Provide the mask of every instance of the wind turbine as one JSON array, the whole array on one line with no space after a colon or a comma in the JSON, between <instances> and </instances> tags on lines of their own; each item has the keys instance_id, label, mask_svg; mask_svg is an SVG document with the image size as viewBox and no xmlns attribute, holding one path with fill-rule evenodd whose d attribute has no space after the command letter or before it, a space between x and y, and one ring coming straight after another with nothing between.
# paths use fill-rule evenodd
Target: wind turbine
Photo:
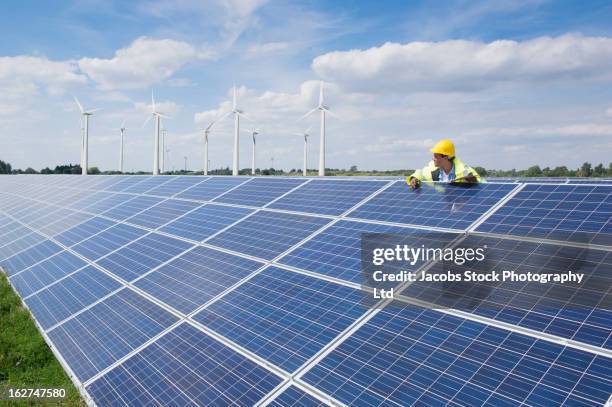
<instances>
[{"instance_id":1,"label":"wind turbine","mask_svg":"<svg viewBox=\"0 0 612 407\"><path fill-rule=\"evenodd\" d=\"M324 82L320 81L320 85L319 100L318 106L313 109L300 118L299 121L309 116L318 110L320 111L320 141L319 164L319 169L318 176L325 176L325 117L327 112L334 117L338 117L333 114L328 106L324 105L323 90L323 83Z\"/></svg>"},{"instance_id":2,"label":"wind turbine","mask_svg":"<svg viewBox=\"0 0 612 407\"><path fill-rule=\"evenodd\" d=\"M162 128L161 129L161 164L160 166L162 175L164 172L165 174L165 153L164 155L165 147L165 139L167 134L167 130L163 127L163 121L161 121Z\"/></svg>"},{"instance_id":3,"label":"wind turbine","mask_svg":"<svg viewBox=\"0 0 612 407\"><path fill-rule=\"evenodd\" d=\"M218 121L212 121L204 130L204 174L202 175L208 175L209 166L208 151L208 143L209 135L213 127ZM220 119L221 120L231 112L228 112L227 114Z\"/></svg>"},{"instance_id":4,"label":"wind turbine","mask_svg":"<svg viewBox=\"0 0 612 407\"><path fill-rule=\"evenodd\" d=\"M304 140L304 144L303 159L304 160L303 165L303 176L307 176L307 155L308 143L308 139L310 136L309 132L312 126L311 126L302 133L292 133L295 135L299 136L303 136Z\"/></svg>"},{"instance_id":5,"label":"wind turbine","mask_svg":"<svg viewBox=\"0 0 612 407\"><path fill-rule=\"evenodd\" d=\"M122 174L123 173L124 165L124 134L126 129L125 126L126 120L123 120L123 121L119 129L114 129L120 131L120 144L119 165L119 170Z\"/></svg>"},{"instance_id":6,"label":"wind turbine","mask_svg":"<svg viewBox=\"0 0 612 407\"><path fill-rule=\"evenodd\" d=\"M73 96L82 116L82 140L81 159L82 175L87 175L88 161L88 128L89 116L92 116L94 112L101 110L100 108L89 110L85 110L77 98Z\"/></svg>"},{"instance_id":7,"label":"wind turbine","mask_svg":"<svg viewBox=\"0 0 612 407\"><path fill-rule=\"evenodd\" d=\"M142 128L148 123L151 117L155 117L155 128L154 151L153 175L159 175L160 145L160 136L161 118L171 118L163 113L157 111L156 109L153 91L152 92L152 99L151 97L152 105L151 116L148 117L143 124Z\"/></svg>"},{"instance_id":8,"label":"wind turbine","mask_svg":"<svg viewBox=\"0 0 612 407\"><path fill-rule=\"evenodd\" d=\"M252 120L247 116L245 115L243 111L237 108L237 100L236 87L234 84L233 89L233 95L232 110L224 115L219 121L224 119L231 114L234 114L235 127L234 132L234 141L233 162L233 166L232 175L237 176L239 173L239 137L240 117L244 117L248 120Z\"/></svg>"},{"instance_id":9,"label":"wind turbine","mask_svg":"<svg viewBox=\"0 0 612 407\"><path fill-rule=\"evenodd\" d=\"M251 174L255 176L255 170L256 166L255 161L256 163L256 136L259 135L260 129L255 128L255 129L250 130L246 130L246 128L244 131L252 135L252 169Z\"/></svg>"}]
</instances>

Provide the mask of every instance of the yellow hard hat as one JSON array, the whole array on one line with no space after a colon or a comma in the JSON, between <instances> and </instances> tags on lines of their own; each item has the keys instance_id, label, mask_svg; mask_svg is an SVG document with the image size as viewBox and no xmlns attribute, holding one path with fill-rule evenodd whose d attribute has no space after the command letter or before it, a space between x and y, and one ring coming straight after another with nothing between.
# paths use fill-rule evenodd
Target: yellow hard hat
<instances>
[{"instance_id":1,"label":"yellow hard hat","mask_svg":"<svg viewBox=\"0 0 612 407\"><path fill-rule=\"evenodd\" d=\"M433 153L441 154L446 156L453 157L455 156L455 148L453 142L447 139L444 139L435 144L430 150Z\"/></svg>"}]
</instances>

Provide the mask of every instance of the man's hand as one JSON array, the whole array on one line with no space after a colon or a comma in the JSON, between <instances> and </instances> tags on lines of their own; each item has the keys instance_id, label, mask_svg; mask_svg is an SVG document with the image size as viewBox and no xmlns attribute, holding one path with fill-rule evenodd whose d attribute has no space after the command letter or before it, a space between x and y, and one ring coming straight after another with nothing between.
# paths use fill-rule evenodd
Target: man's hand
<instances>
[{"instance_id":1,"label":"man's hand","mask_svg":"<svg viewBox=\"0 0 612 407\"><path fill-rule=\"evenodd\" d=\"M414 189L419 188L420 184L419 180L415 177L411 177L410 180L410 185L412 189Z\"/></svg>"}]
</instances>

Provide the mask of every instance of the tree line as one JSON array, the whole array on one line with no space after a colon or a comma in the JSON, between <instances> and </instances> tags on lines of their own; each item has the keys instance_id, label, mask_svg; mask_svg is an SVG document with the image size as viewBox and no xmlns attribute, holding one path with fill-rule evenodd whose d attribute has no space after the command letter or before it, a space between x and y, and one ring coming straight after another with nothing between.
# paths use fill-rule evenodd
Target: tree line
<instances>
[{"instance_id":1,"label":"tree line","mask_svg":"<svg viewBox=\"0 0 612 407\"><path fill-rule=\"evenodd\" d=\"M579 168L571 169L565 166L558 166L554 168L547 167L543 168L535 165L523 170L504 170L486 169L480 165L473 168L482 176L497 177L612 177L612 162L606 167L601 163L595 166L585 161ZM53 169L46 167L39 171L29 167L24 170L13 168L10 163L0 160L0 174L82 174L82 167L77 164L70 164L58 165ZM411 169L390 170L386 171L374 170L360 170L354 165L348 169L326 168L326 174L333 176L357 175L364 176L400 176L412 173ZM301 175L303 170L296 168L286 171L281 169L269 168L264 169L256 168L256 175ZM88 174L103 174L107 175L118 174L118 171L102 171L97 167L88 168ZM231 175L230 167L208 171L210 175ZM191 174L195 175L202 174L202 171L180 171L165 172L168 174L179 175ZM240 169L240 175L251 175L251 168ZM316 175L318 170L314 169L308 169L308 175ZM139 171L125 174L147 174L147 172Z\"/></svg>"}]
</instances>

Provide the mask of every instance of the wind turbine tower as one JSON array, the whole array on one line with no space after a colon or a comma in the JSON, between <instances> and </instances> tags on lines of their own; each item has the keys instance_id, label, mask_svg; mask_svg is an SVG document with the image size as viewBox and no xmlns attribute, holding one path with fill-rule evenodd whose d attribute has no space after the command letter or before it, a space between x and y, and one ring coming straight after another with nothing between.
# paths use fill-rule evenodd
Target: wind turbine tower
<instances>
[{"instance_id":1,"label":"wind turbine tower","mask_svg":"<svg viewBox=\"0 0 612 407\"><path fill-rule=\"evenodd\" d=\"M100 109L85 110L77 98L73 96L82 116L82 142L81 159L82 175L87 175L88 163L88 136L89 120L89 116L92 116L95 111L99 111Z\"/></svg>"},{"instance_id":2,"label":"wind turbine tower","mask_svg":"<svg viewBox=\"0 0 612 407\"><path fill-rule=\"evenodd\" d=\"M323 87L323 83L324 82L320 81L320 85L319 100L318 106L313 109L300 118L301 120L309 116L318 110L320 111L320 140L319 163L319 169L318 176L325 176L325 140L326 132L325 134L326 126L325 128L326 112L335 117L328 106L324 105Z\"/></svg>"}]
</instances>

